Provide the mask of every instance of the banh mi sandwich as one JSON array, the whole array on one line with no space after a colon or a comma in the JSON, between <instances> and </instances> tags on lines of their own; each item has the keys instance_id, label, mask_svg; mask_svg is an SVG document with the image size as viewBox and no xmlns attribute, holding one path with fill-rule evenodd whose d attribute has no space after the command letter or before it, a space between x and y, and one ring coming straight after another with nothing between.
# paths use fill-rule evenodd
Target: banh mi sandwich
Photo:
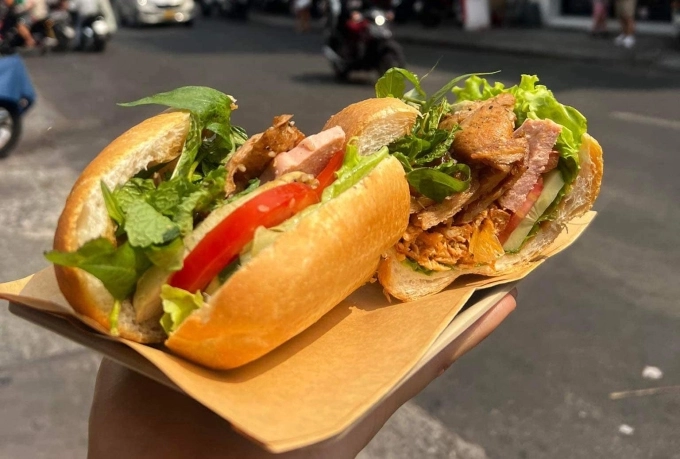
<instances>
[{"instance_id":1,"label":"banh mi sandwich","mask_svg":"<svg viewBox=\"0 0 680 459\"><path fill-rule=\"evenodd\" d=\"M122 338L145 343L163 343L176 354L215 369L230 369L255 360L305 329L374 275L382 253L398 241L408 225L409 193L402 165L383 148L366 149L337 126L306 138L287 114L276 117L271 127L249 138L242 129L231 124L231 113L236 107L234 98L205 87L186 87L123 105L160 104L172 109L144 121L115 139L84 169L68 197L56 231L53 250L45 255L55 266L56 277L63 295L79 314L89 317ZM418 112L409 107L396 116L389 130L378 136L383 146L407 133Z\"/></svg>"},{"instance_id":2,"label":"banh mi sandwich","mask_svg":"<svg viewBox=\"0 0 680 459\"><path fill-rule=\"evenodd\" d=\"M499 275L524 266L551 244L569 221L590 209L599 192L603 171L602 148L586 131L586 118L575 109L559 103L546 87L537 84L538 77L523 75L519 84L507 88L501 83L492 84L479 76L466 76L453 80L431 97L427 97L417 76L405 70L395 68L388 71L376 84L377 97L350 106L331 119L324 128L342 127L348 136L360 136L360 142L368 141L366 134L374 123L372 117L382 118L387 127L395 115L416 108L419 113L408 133L388 145L390 154L402 163L410 186L410 218L408 227L399 240L384 256L378 271L379 281L388 293L402 300L412 300L441 291L463 274ZM360 113L370 126L357 125L355 113ZM451 103L446 96L452 91L456 98ZM390 101L374 108L378 101ZM465 78L463 87L455 86ZM407 82L414 88L406 91ZM371 150L380 147L372 143Z\"/></svg>"}]
</instances>

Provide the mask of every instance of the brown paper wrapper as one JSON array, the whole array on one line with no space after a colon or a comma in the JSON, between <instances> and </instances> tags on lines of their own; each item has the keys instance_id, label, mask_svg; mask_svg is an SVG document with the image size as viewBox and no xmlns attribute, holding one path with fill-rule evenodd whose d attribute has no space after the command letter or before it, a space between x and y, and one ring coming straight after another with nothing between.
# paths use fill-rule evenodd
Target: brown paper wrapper
<instances>
[{"instance_id":1,"label":"brown paper wrapper","mask_svg":"<svg viewBox=\"0 0 680 459\"><path fill-rule=\"evenodd\" d=\"M272 452L283 452L314 444L334 437L351 428L502 298L512 287L549 257L566 248L578 238L595 216L594 211L569 223L565 232L532 263L512 273L493 278L470 276L459 278L451 287L436 295L409 303L389 302L378 285L366 285L337 306L309 329L255 362L234 370L213 371L174 356L162 346L149 346L110 336L95 322L75 313L62 296L51 267L24 279L0 285L0 297L9 300L12 312L30 321L68 337L162 383L181 390L231 423L234 428ZM475 291L495 287L463 312L458 314Z\"/></svg>"}]
</instances>

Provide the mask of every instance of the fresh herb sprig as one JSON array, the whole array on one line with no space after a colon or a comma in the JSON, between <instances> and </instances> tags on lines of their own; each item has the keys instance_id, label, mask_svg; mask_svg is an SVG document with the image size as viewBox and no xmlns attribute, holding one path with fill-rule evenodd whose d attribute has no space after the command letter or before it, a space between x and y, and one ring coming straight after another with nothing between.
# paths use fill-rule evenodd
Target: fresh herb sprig
<instances>
[{"instance_id":1,"label":"fresh herb sprig","mask_svg":"<svg viewBox=\"0 0 680 459\"><path fill-rule=\"evenodd\" d=\"M446 197L468 190L471 178L471 171L467 165L457 162L449 153L458 128L447 130L438 128L442 118L452 110L446 96L457 83L473 75L464 75L453 79L429 97L423 89L420 78L410 71L399 68L391 68L376 82L376 97L395 97L419 109L420 114L411 132L388 146L391 154L401 162L406 172L406 177L410 185L419 193L437 202L442 202ZM407 83L414 87L407 91Z\"/></svg>"},{"instance_id":2,"label":"fresh herb sprig","mask_svg":"<svg viewBox=\"0 0 680 459\"><path fill-rule=\"evenodd\" d=\"M76 251L69 253L54 251L46 253L46 258L55 264L80 268L99 278L116 301L122 301L133 293L140 277L150 266L155 265L169 271L181 269L185 250L182 238L192 231L195 221L225 202L224 187L226 176L225 164L229 157L248 138L244 130L231 124L230 117L235 105L232 97L210 88L192 86L181 88L122 105L127 106L158 104L190 112L191 122L190 129L177 165L172 173L157 185L149 171L144 171L124 184L111 189L101 182L102 193L108 214L117 227L115 243L103 237L89 241ZM164 165L159 165L153 172L162 172Z\"/></svg>"}]
</instances>

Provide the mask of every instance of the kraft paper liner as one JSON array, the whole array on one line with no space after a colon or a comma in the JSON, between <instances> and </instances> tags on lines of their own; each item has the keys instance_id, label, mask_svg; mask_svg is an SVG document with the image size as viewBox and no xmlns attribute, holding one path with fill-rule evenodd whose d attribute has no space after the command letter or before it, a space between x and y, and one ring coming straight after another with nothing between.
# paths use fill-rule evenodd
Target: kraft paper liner
<instances>
[{"instance_id":1,"label":"kraft paper liner","mask_svg":"<svg viewBox=\"0 0 680 459\"><path fill-rule=\"evenodd\" d=\"M309 329L257 361L235 370L221 372L209 370L168 353L162 346L149 346L85 331L81 324L63 324L97 341L118 341L128 346L151 363L184 392L230 422L234 428L273 452L283 452L313 444L339 435L359 420L442 348L475 322L494 302L482 300L453 320L475 290L518 281L530 273L548 257L566 248L578 238L595 216L593 211L569 223L567 230L534 262L520 270L497 278L474 276L460 279L450 288L436 295L410 303L388 302L378 285L366 285L340 304ZM26 281L0 285L0 297L63 317L67 320L79 320L102 332L99 324L75 314L60 293L52 269L45 269ZM118 349L102 345L100 352L110 355L109 349ZM114 353L113 359L123 360ZM146 374L142 368L134 368Z\"/></svg>"}]
</instances>

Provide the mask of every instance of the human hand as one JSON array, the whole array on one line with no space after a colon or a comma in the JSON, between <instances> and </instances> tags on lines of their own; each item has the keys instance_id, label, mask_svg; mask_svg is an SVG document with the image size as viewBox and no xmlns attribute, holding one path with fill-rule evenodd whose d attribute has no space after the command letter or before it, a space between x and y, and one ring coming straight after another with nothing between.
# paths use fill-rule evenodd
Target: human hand
<instances>
[{"instance_id":1,"label":"human hand","mask_svg":"<svg viewBox=\"0 0 680 459\"><path fill-rule=\"evenodd\" d=\"M349 431L339 437L302 449L279 455L269 453L231 429L227 422L192 399L107 359L103 360L98 373L89 426L89 459L124 458L128 459L217 458L269 458L286 459L309 458L354 458L370 441L399 407L421 391L433 380L440 375L456 360L480 343L514 310L516 291L512 291L476 322Z\"/></svg>"}]
</instances>

